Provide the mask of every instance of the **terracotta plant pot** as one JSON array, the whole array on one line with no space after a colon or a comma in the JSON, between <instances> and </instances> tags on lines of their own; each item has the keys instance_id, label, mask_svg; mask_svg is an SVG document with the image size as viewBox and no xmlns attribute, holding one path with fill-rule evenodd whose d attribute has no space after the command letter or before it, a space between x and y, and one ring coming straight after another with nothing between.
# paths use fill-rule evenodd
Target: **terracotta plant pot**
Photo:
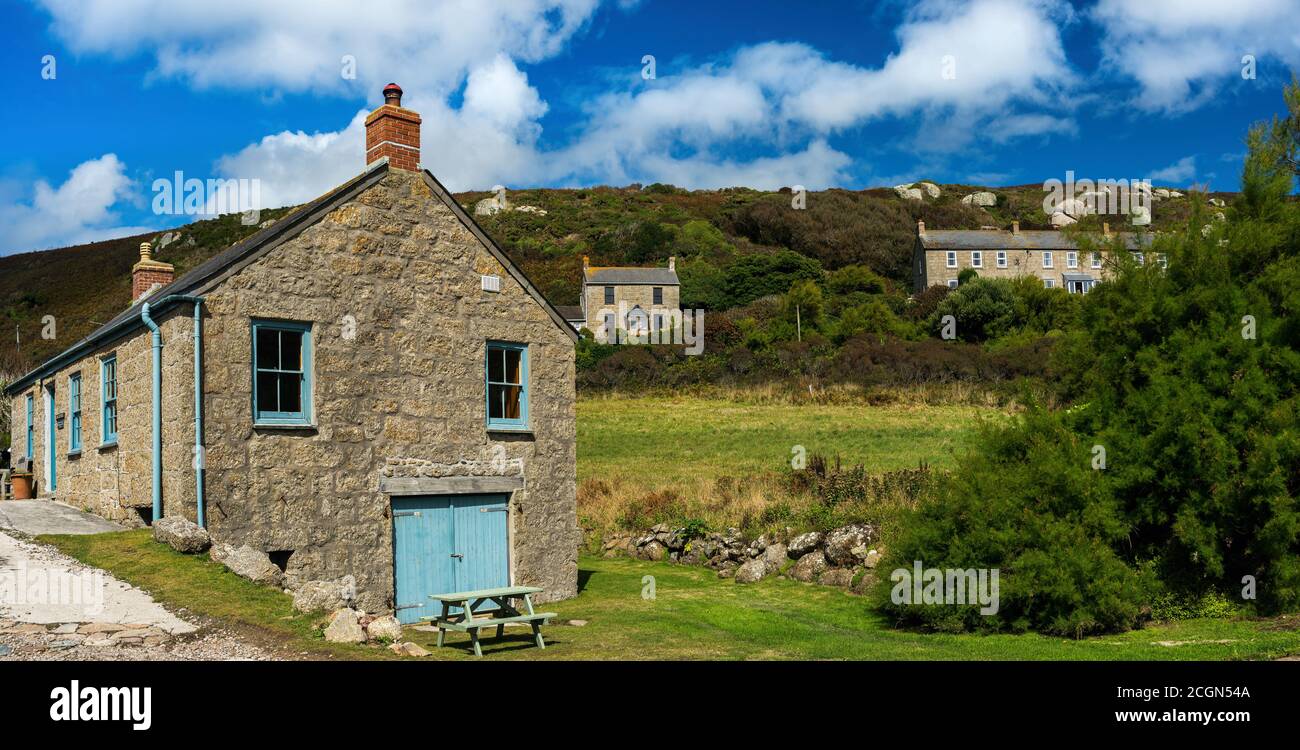
<instances>
[{"instance_id":1,"label":"terracotta plant pot","mask_svg":"<svg viewBox=\"0 0 1300 750\"><path fill-rule=\"evenodd\" d=\"M11 485L14 499L22 500L25 499L30 499L34 498L32 476L30 473L16 473L11 476Z\"/></svg>"}]
</instances>

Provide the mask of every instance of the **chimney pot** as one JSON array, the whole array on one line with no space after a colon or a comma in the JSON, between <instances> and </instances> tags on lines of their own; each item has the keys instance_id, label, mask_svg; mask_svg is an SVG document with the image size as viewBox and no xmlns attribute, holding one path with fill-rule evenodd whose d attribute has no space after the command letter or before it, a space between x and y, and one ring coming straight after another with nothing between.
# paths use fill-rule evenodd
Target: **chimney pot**
<instances>
[{"instance_id":1,"label":"chimney pot","mask_svg":"<svg viewBox=\"0 0 1300 750\"><path fill-rule=\"evenodd\" d=\"M132 300L133 304L155 288L169 284L174 280L175 274L173 266L153 259L151 242L141 242L140 247L140 260L132 267Z\"/></svg>"},{"instance_id":2,"label":"chimney pot","mask_svg":"<svg viewBox=\"0 0 1300 750\"><path fill-rule=\"evenodd\" d=\"M925 224L923 220L917 220L917 233L919 237L925 235Z\"/></svg>"},{"instance_id":3,"label":"chimney pot","mask_svg":"<svg viewBox=\"0 0 1300 750\"><path fill-rule=\"evenodd\" d=\"M1012 234L1019 234L1020 230L1020 226L1018 220L1012 222Z\"/></svg>"},{"instance_id":4,"label":"chimney pot","mask_svg":"<svg viewBox=\"0 0 1300 750\"><path fill-rule=\"evenodd\" d=\"M585 255L582 258L583 268L586 269L589 267L589 256Z\"/></svg>"},{"instance_id":5,"label":"chimney pot","mask_svg":"<svg viewBox=\"0 0 1300 750\"><path fill-rule=\"evenodd\" d=\"M1110 226L1108 222L1103 222L1103 232L1104 236L1109 237L1110 235Z\"/></svg>"},{"instance_id":6,"label":"chimney pot","mask_svg":"<svg viewBox=\"0 0 1300 750\"><path fill-rule=\"evenodd\" d=\"M675 256L670 256L668 260L668 270L675 270Z\"/></svg>"},{"instance_id":7,"label":"chimney pot","mask_svg":"<svg viewBox=\"0 0 1300 750\"><path fill-rule=\"evenodd\" d=\"M365 158L367 166L387 157L392 168L417 171L420 160L420 128L422 120L419 114L401 106L402 90L397 84L391 83L383 88L385 103L370 114L366 119L366 151Z\"/></svg>"}]
</instances>

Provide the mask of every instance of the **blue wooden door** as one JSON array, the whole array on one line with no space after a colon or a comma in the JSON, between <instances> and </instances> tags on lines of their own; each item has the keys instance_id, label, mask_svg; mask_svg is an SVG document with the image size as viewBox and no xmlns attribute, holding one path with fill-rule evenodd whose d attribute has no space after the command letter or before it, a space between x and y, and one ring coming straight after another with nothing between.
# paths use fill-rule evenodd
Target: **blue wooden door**
<instances>
[{"instance_id":1,"label":"blue wooden door","mask_svg":"<svg viewBox=\"0 0 1300 750\"><path fill-rule=\"evenodd\" d=\"M418 623L422 617L438 616L442 606L430 600L428 595L509 585L508 520L508 499L506 495L447 495L393 498L395 593L398 620L404 624Z\"/></svg>"}]
</instances>

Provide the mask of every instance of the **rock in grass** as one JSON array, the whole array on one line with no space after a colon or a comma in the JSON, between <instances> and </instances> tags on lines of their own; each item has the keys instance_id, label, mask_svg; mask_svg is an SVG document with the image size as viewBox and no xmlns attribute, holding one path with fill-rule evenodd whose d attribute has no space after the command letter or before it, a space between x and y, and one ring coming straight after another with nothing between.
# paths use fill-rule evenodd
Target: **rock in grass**
<instances>
[{"instance_id":1,"label":"rock in grass","mask_svg":"<svg viewBox=\"0 0 1300 750\"><path fill-rule=\"evenodd\" d=\"M359 620L361 613L349 608L345 608L334 612L324 632L324 636L327 641L338 643L364 643L367 639L367 635Z\"/></svg>"},{"instance_id":2,"label":"rock in grass","mask_svg":"<svg viewBox=\"0 0 1300 750\"><path fill-rule=\"evenodd\" d=\"M763 578L768 572L768 564L761 558L756 558L745 563L738 568L735 574L735 582L744 584L757 582Z\"/></svg>"},{"instance_id":3,"label":"rock in grass","mask_svg":"<svg viewBox=\"0 0 1300 750\"><path fill-rule=\"evenodd\" d=\"M801 557L788 572L789 577L795 580L807 583L815 582L818 577L829 568L825 555L821 550L815 550Z\"/></svg>"},{"instance_id":4,"label":"rock in grass","mask_svg":"<svg viewBox=\"0 0 1300 750\"><path fill-rule=\"evenodd\" d=\"M237 548L229 544L219 543L211 548L210 555L213 560L224 565L233 572L256 583L279 587L283 579L283 573L270 559L269 555L248 545Z\"/></svg>"},{"instance_id":5,"label":"rock in grass","mask_svg":"<svg viewBox=\"0 0 1300 750\"><path fill-rule=\"evenodd\" d=\"M822 544L823 534L815 531L802 534L795 537L791 540L787 548L787 553L790 558L794 559L798 559L809 553Z\"/></svg>"},{"instance_id":6,"label":"rock in grass","mask_svg":"<svg viewBox=\"0 0 1300 750\"><path fill-rule=\"evenodd\" d=\"M765 561L771 571L778 571L786 561L787 557L787 549L786 545L778 543L774 543L767 546L764 550L761 559Z\"/></svg>"},{"instance_id":7,"label":"rock in grass","mask_svg":"<svg viewBox=\"0 0 1300 750\"><path fill-rule=\"evenodd\" d=\"M833 566L841 567L857 565L864 560L869 549L868 545L876 540L876 529L868 524L852 524L827 533L824 543L826 560Z\"/></svg>"},{"instance_id":8,"label":"rock in grass","mask_svg":"<svg viewBox=\"0 0 1300 750\"><path fill-rule=\"evenodd\" d=\"M369 623L366 627L366 631L370 638L380 639L381 638L395 641L401 638L402 632L402 628L400 623L397 618L391 615L386 615L377 618Z\"/></svg>"},{"instance_id":9,"label":"rock in grass","mask_svg":"<svg viewBox=\"0 0 1300 750\"><path fill-rule=\"evenodd\" d=\"M318 580L303 582L293 593L293 606L295 610L302 612L333 611L350 606L351 602L346 594L345 586L339 582Z\"/></svg>"},{"instance_id":10,"label":"rock in grass","mask_svg":"<svg viewBox=\"0 0 1300 750\"><path fill-rule=\"evenodd\" d=\"M157 520L152 527L154 540L166 544L179 552L190 554L198 553L208 549L211 543L210 536L206 530L185 518L180 516L170 516Z\"/></svg>"},{"instance_id":11,"label":"rock in grass","mask_svg":"<svg viewBox=\"0 0 1300 750\"><path fill-rule=\"evenodd\" d=\"M420 657L429 656L430 652L416 644L412 642L403 642L401 643L394 643L389 646L390 650L397 654L415 657Z\"/></svg>"},{"instance_id":12,"label":"rock in grass","mask_svg":"<svg viewBox=\"0 0 1300 750\"><path fill-rule=\"evenodd\" d=\"M834 568L823 573L818 580L820 584L828 586L834 586L842 588L848 588L852 582L853 576L852 570L845 568Z\"/></svg>"}]
</instances>

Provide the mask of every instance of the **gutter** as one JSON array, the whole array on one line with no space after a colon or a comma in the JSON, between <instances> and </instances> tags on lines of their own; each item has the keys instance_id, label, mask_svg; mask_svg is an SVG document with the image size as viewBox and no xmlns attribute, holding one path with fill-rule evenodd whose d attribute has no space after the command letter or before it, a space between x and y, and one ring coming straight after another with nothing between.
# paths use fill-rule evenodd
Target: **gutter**
<instances>
[{"instance_id":1,"label":"gutter","mask_svg":"<svg viewBox=\"0 0 1300 750\"><path fill-rule=\"evenodd\" d=\"M152 349L152 520L156 523L162 516L162 353L163 343L159 326L150 315L152 310L151 303L145 301L141 306L140 321L151 330ZM170 295L158 301L157 306L162 307L169 303L192 303L194 323L194 388L195 430L194 465L195 469L197 518L199 527L205 527L205 514L203 490L204 468L202 430L201 307L205 298L182 295Z\"/></svg>"}]
</instances>

